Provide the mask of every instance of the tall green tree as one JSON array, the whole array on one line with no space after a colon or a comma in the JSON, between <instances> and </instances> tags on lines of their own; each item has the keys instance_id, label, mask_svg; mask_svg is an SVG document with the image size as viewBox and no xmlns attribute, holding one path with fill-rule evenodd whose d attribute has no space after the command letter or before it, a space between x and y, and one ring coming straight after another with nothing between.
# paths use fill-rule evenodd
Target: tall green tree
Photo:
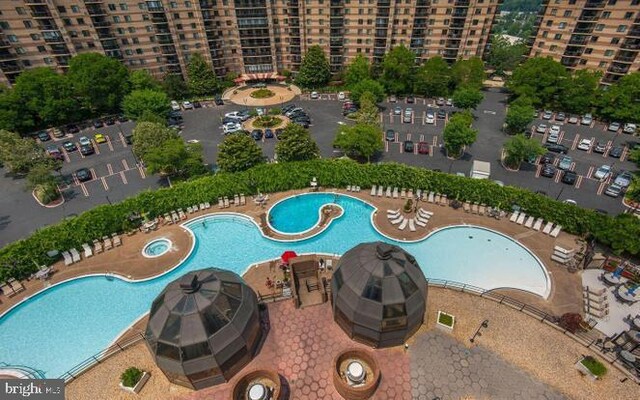
<instances>
[{"instance_id":1,"label":"tall green tree","mask_svg":"<svg viewBox=\"0 0 640 400\"><path fill-rule=\"evenodd\" d=\"M73 57L70 62L67 76L74 89L75 95L84 107L96 114L114 112L118 111L124 96L129 92L129 71L119 60L96 53L84 53Z\"/></svg>"},{"instance_id":2,"label":"tall green tree","mask_svg":"<svg viewBox=\"0 0 640 400\"><path fill-rule=\"evenodd\" d=\"M23 110L24 107L16 93L12 89L8 89L0 92L0 129L16 132L23 134L32 131L35 126L34 116L30 113Z\"/></svg>"},{"instance_id":3,"label":"tall green tree","mask_svg":"<svg viewBox=\"0 0 640 400\"><path fill-rule=\"evenodd\" d=\"M133 130L133 152L140 158L144 160L147 153L152 149L158 146L161 146L170 139L180 138L175 131L160 124L149 122L139 122Z\"/></svg>"},{"instance_id":4,"label":"tall green tree","mask_svg":"<svg viewBox=\"0 0 640 400\"><path fill-rule=\"evenodd\" d=\"M368 163L372 157L384 149L384 144L382 140L382 129L378 126L361 124L357 124L352 126L340 126L333 143L337 147L344 151L348 156L361 159L366 159Z\"/></svg>"},{"instance_id":5,"label":"tall green tree","mask_svg":"<svg viewBox=\"0 0 640 400\"><path fill-rule=\"evenodd\" d=\"M601 96L600 101L599 115L608 120L627 122L637 121L640 114L640 72L634 72L623 77L616 83L610 86Z\"/></svg>"},{"instance_id":6,"label":"tall green tree","mask_svg":"<svg viewBox=\"0 0 640 400\"><path fill-rule=\"evenodd\" d=\"M520 97L510 104L505 119L505 127L508 133L515 134L524 132L531 121L533 121L535 109L532 105L530 99L525 96Z\"/></svg>"},{"instance_id":7,"label":"tall green tree","mask_svg":"<svg viewBox=\"0 0 640 400\"><path fill-rule=\"evenodd\" d=\"M227 172L237 172L246 170L252 167L265 162L265 158L260 148L253 139L246 135L241 133L235 133L225 137L225 138L218 146L218 150L217 163L221 170Z\"/></svg>"},{"instance_id":8,"label":"tall green tree","mask_svg":"<svg viewBox=\"0 0 640 400\"><path fill-rule=\"evenodd\" d=\"M211 67L200 53L194 53L189 60L187 68L187 84L190 94L196 96L206 96L215 93L219 87L219 83L215 73Z\"/></svg>"},{"instance_id":9,"label":"tall green tree","mask_svg":"<svg viewBox=\"0 0 640 400\"><path fill-rule=\"evenodd\" d=\"M471 114L467 111L453 115L444 129L443 136L444 145L448 156L457 158L461 156L463 151L464 147L473 144L477 138L477 130L473 129L471 125L473 118Z\"/></svg>"},{"instance_id":10,"label":"tall green tree","mask_svg":"<svg viewBox=\"0 0 640 400\"><path fill-rule=\"evenodd\" d=\"M289 124L280 136L280 139L276 145L275 150L279 162L302 161L316 159L320 157L320 152L317 144L311 136L308 130L297 124Z\"/></svg>"},{"instance_id":11,"label":"tall green tree","mask_svg":"<svg viewBox=\"0 0 640 400\"><path fill-rule=\"evenodd\" d=\"M416 54L403 45L401 45L394 48L385 55L382 64L382 75L380 80L386 89L388 93L399 94L407 94L412 92L415 66L415 62Z\"/></svg>"},{"instance_id":12,"label":"tall green tree","mask_svg":"<svg viewBox=\"0 0 640 400\"><path fill-rule=\"evenodd\" d=\"M507 88L513 92L516 96L526 96L530 98L534 107L553 107L557 105L562 91L566 84L565 82L569 79L569 74L564 66L550 58L533 57L529 59L515 69L511 77L507 82Z\"/></svg>"},{"instance_id":13,"label":"tall green tree","mask_svg":"<svg viewBox=\"0 0 640 400\"><path fill-rule=\"evenodd\" d=\"M472 87L461 87L454 92L453 97L453 102L456 107L464 109L475 109L480 103L483 99L483 94L479 89Z\"/></svg>"},{"instance_id":14,"label":"tall green tree","mask_svg":"<svg viewBox=\"0 0 640 400\"><path fill-rule=\"evenodd\" d=\"M517 134L506 142L504 146L505 152L505 158L504 160L505 164L511 168L519 169L522 162L531 158L543 155L546 151L539 141L531 138L527 138L522 134Z\"/></svg>"},{"instance_id":15,"label":"tall green tree","mask_svg":"<svg viewBox=\"0 0 640 400\"><path fill-rule=\"evenodd\" d=\"M564 111L576 114L583 114L591 111L592 107L596 104L597 97L599 94L599 82L602 76L601 72L584 69L575 71L571 77L567 79L564 89L561 93L561 104Z\"/></svg>"},{"instance_id":16,"label":"tall green tree","mask_svg":"<svg viewBox=\"0 0 640 400\"><path fill-rule=\"evenodd\" d=\"M359 103L360 107L356 114L356 120L358 124L363 124L377 126L379 125L379 111L376 102L375 96L371 92L366 92L361 95Z\"/></svg>"},{"instance_id":17,"label":"tall green tree","mask_svg":"<svg viewBox=\"0 0 640 400\"><path fill-rule=\"evenodd\" d=\"M10 172L16 174L25 174L35 165L42 163L47 163L47 157L44 153L43 149L31 138L22 138L16 133L4 130L0 130L0 160L6 169Z\"/></svg>"},{"instance_id":18,"label":"tall green tree","mask_svg":"<svg viewBox=\"0 0 640 400\"><path fill-rule=\"evenodd\" d=\"M322 48L318 45L314 45L309 48L302 60L298 74L296 78L296 83L305 88L318 88L326 85L329 81L331 75L329 62Z\"/></svg>"},{"instance_id":19,"label":"tall green tree","mask_svg":"<svg viewBox=\"0 0 640 400\"><path fill-rule=\"evenodd\" d=\"M485 78L484 65L482 61L479 57L472 57L468 59L456 61L451 70L452 77L455 84L456 88L466 87L467 88L481 89Z\"/></svg>"},{"instance_id":20,"label":"tall green tree","mask_svg":"<svg viewBox=\"0 0 640 400\"><path fill-rule=\"evenodd\" d=\"M415 93L428 97L441 97L448 96L451 79L451 71L446 61L440 56L428 58L418 69L415 77L414 86Z\"/></svg>"},{"instance_id":21,"label":"tall green tree","mask_svg":"<svg viewBox=\"0 0 640 400\"><path fill-rule=\"evenodd\" d=\"M189 95L189 90L181 75L175 74L168 74L163 77L162 86L165 92L170 99L175 100L181 100L187 98Z\"/></svg>"},{"instance_id":22,"label":"tall green tree","mask_svg":"<svg viewBox=\"0 0 640 400\"><path fill-rule=\"evenodd\" d=\"M137 121L144 113L150 113L163 118L166 118L170 110L170 100L164 92L150 89L143 89L141 90L135 90L130 93L124 98L122 106L123 111L126 117Z\"/></svg>"},{"instance_id":23,"label":"tall green tree","mask_svg":"<svg viewBox=\"0 0 640 400\"><path fill-rule=\"evenodd\" d=\"M528 50L526 44L522 43L511 44L508 40L500 35L494 35L492 40L487 58L487 64L494 69L496 74L499 75L504 76L506 71L512 71L523 61L523 57Z\"/></svg>"},{"instance_id":24,"label":"tall green tree","mask_svg":"<svg viewBox=\"0 0 640 400\"><path fill-rule=\"evenodd\" d=\"M202 146L198 143L185 143L180 137L175 137L164 141L161 145L156 146L147 151L144 158L145 164L150 173L158 173L169 176L177 176L185 178L204 173L206 170L203 163L202 152Z\"/></svg>"},{"instance_id":25,"label":"tall green tree","mask_svg":"<svg viewBox=\"0 0 640 400\"><path fill-rule=\"evenodd\" d=\"M362 81L372 79L371 70L371 66L369 60L360 53L350 62L350 63L347 67L344 76L344 80L346 85L350 87Z\"/></svg>"},{"instance_id":26,"label":"tall green tree","mask_svg":"<svg viewBox=\"0 0 640 400\"><path fill-rule=\"evenodd\" d=\"M132 91L139 90L143 90L147 89L160 91L163 90L160 82L156 79L146 70L136 70L131 72L129 78L130 84L130 88Z\"/></svg>"},{"instance_id":27,"label":"tall green tree","mask_svg":"<svg viewBox=\"0 0 640 400\"><path fill-rule=\"evenodd\" d=\"M385 97L385 90L383 86L377 81L372 79L364 79L350 87L350 98L358 104L363 94L367 92L373 95L375 99L375 102L381 102Z\"/></svg>"}]
</instances>

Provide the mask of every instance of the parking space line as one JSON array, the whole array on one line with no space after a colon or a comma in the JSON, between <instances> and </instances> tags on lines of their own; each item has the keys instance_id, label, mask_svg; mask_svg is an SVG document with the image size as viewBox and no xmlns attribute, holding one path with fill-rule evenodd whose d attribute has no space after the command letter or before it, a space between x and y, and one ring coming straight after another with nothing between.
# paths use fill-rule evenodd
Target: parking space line
<instances>
[{"instance_id":1,"label":"parking space line","mask_svg":"<svg viewBox=\"0 0 640 400\"><path fill-rule=\"evenodd\" d=\"M114 173L113 174L113 169L110 163L107 163L107 168L109 175L113 175Z\"/></svg>"},{"instance_id":2,"label":"parking space line","mask_svg":"<svg viewBox=\"0 0 640 400\"><path fill-rule=\"evenodd\" d=\"M595 138L596 137L592 137L591 140L592 145L587 152L587 153L591 154L592 152L592 150L596 143Z\"/></svg>"},{"instance_id":3,"label":"parking space line","mask_svg":"<svg viewBox=\"0 0 640 400\"><path fill-rule=\"evenodd\" d=\"M129 146L127 144L125 138L122 131L119 131L118 134L121 142L125 148Z\"/></svg>"},{"instance_id":4,"label":"parking space line","mask_svg":"<svg viewBox=\"0 0 640 400\"><path fill-rule=\"evenodd\" d=\"M386 141L385 139L385 152L389 152L389 141Z\"/></svg>"},{"instance_id":5,"label":"parking space line","mask_svg":"<svg viewBox=\"0 0 640 400\"><path fill-rule=\"evenodd\" d=\"M579 175L576 182L575 187L577 189L579 189L582 182L582 178L584 178L580 175Z\"/></svg>"},{"instance_id":6,"label":"parking space line","mask_svg":"<svg viewBox=\"0 0 640 400\"><path fill-rule=\"evenodd\" d=\"M600 183L596 193L599 197L603 193L608 182L604 181Z\"/></svg>"},{"instance_id":7,"label":"parking space line","mask_svg":"<svg viewBox=\"0 0 640 400\"><path fill-rule=\"evenodd\" d=\"M105 135L105 137L107 141L108 146L110 150L110 151L114 151L114 149L111 141L109 136L107 135Z\"/></svg>"},{"instance_id":8,"label":"parking space line","mask_svg":"<svg viewBox=\"0 0 640 400\"><path fill-rule=\"evenodd\" d=\"M412 112L411 115L411 124L414 124L415 118L415 112Z\"/></svg>"},{"instance_id":9,"label":"parking space line","mask_svg":"<svg viewBox=\"0 0 640 400\"><path fill-rule=\"evenodd\" d=\"M423 111L422 121L422 125L425 125L426 121L426 111Z\"/></svg>"},{"instance_id":10,"label":"parking space line","mask_svg":"<svg viewBox=\"0 0 640 400\"><path fill-rule=\"evenodd\" d=\"M142 178L143 179L147 178L146 177L143 167L140 165L138 165L138 169L140 174Z\"/></svg>"},{"instance_id":11,"label":"parking space line","mask_svg":"<svg viewBox=\"0 0 640 400\"><path fill-rule=\"evenodd\" d=\"M595 168L594 166L590 166L588 172L586 176L589 179L591 179Z\"/></svg>"},{"instance_id":12,"label":"parking space line","mask_svg":"<svg viewBox=\"0 0 640 400\"><path fill-rule=\"evenodd\" d=\"M409 133L408 132L406 140L411 140L412 136L412 135L413 134Z\"/></svg>"},{"instance_id":13,"label":"parking space line","mask_svg":"<svg viewBox=\"0 0 640 400\"><path fill-rule=\"evenodd\" d=\"M576 163L574 162L572 162L569 168L570 171L575 171L575 169Z\"/></svg>"},{"instance_id":14,"label":"parking space line","mask_svg":"<svg viewBox=\"0 0 640 400\"><path fill-rule=\"evenodd\" d=\"M77 148L78 146L78 151L82 159L86 158L86 156L81 153L83 152L81 152L79 143L76 143Z\"/></svg>"},{"instance_id":15,"label":"parking space line","mask_svg":"<svg viewBox=\"0 0 640 400\"><path fill-rule=\"evenodd\" d=\"M120 171L120 173L119 173L121 177L123 184L128 184L128 182L125 175L124 171Z\"/></svg>"},{"instance_id":16,"label":"parking space line","mask_svg":"<svg viewBox=\"0 0 640 400\"><path fill-rule=\"evenodd\" d=\"M553 162L553 165L557 167L557 166L559 163L559 158L555 158Z\"/></svg>"},{"instance_id":17,"label":"parking space line","mask_svg":"<svg viewBox=\"0 0 640 400\"><path fill-rule=\"evenodd\" d=\"M128 164L126 160L125 159L121 159L124 170L129 170Z\"/></svg>"},{"instance_id":18,"label":"parking space line","mask_svg":"<svg viewBox=\"0 0 640 400\"><path fill-rule=\"evenodd\" d=\"M62 152L64 160L68 163L70 163L71 162L70 157L68 153L64 147L62 147Z\"/></svg>"},{"instance_id":19,"label":"parking space line","mask_svg":"<svg viewBox=\"0 0 640 400\"><path fill-rule=\"evenodd\" d=\"M73 181L76 186L80 185L80 183L76 176L75 175L74 173L72 176Z\"/></svg>"},{"instance_id":20,"label":"parking space line","mask_svg":"<svg viewBox=\"0 0 640 400\"><path fill-rule=\"evenodd\" d=\"M565 131L561 131L558 138L558 144L561 144L564 137Z\"/></svg>"},{"instance_id":21,"label":"parking space line","mask_svg":"<svg viewBox=\"0 0 640 400\"><path fill-rule=\"evenodd\" d=\"M384 123L384 116L382 112L380 114L380 122L383 123Z\"/></svg>"},{"instance_id":22,"label":"parking space line","mask_svg":"<svg viewBox=\"0 0 640 400\"><path fill-rule=\"evenodd\" d=\"M546 129L542 136L542 143L546 143L547 139L547 132Z\"/></svg>"},{"instance_id":23,"label":"parking space line","mask_svg":"<svg viewBox=\"0 0 640 400\"><path fill-rule=\"evenodd\" d=\"M88 197L89 195L89 193L84 183L80 183L80 186L83 193L85 197Z\"/></svg>"},{"instance_id":24,"label":"parking space line","mask_svg":"<svg viewBox=\"0 0 640 400\"><path fill-rule=\"evenodd\" d=\"M434 136L433 139L433 144L432 144L434 147L437 146L438 136Z\"/></svg>"},{"instance_id":25,"label":"parking space line","mask_svg":"<svg viewBox=\"0 0 640 400\"><path fill-rule=\"evenodd\" d=\"M605 147L605 151L603 153L603 158L606 158L609 154L610 151L612 147L612 140L609 140L606 145Z\"/></svg>"},{"instance_id":26,"label":"parking space line","mask_svg":"<svg viewBox=\"0 0 640 400\"><path fill-rule=\"evenodd\" d=\"M99 145L92 139L91 141L94 147L96 154L100 155Z\"/></svg>"},{"instance_id":27,"label":"parking space line","mask_svg":"<svg viewBox=\"0 0 640 400\"><path fill-rule=\"evenodd\" d=\"M625 161L625 160L627 156L629 151L627 146L626 145L623 149L622 154L620 158L620 161Z\"/></svg>"},{"instance_id":28,"label":"parking space line","mask_svg":"<svg viewBox=\"0 0 640 400\"><path fill-rule=\"evenodd\" d=\"M576 134L576 135L573 141L571 148L571 150L575 150L577 146L580 135L581 134Z\"/></svg>"},{"instance_id":29,"label":"parking space line","mask_svg":"<svg viewBox=\"0 0 640 400\"><path fill-rule=\"evenodd\" d=\"M556 174L554 178L554 182L557 183L560 181L561 171L562 170L558 170L557 169Z\"/></svg>"},{"instance_id":30,"label":"parking space line","mask_svg":"<svg viewBox=\"0 0 640 400\"><path fill-rule=\"evenodd\" d=\"M542 169L542 165L540 164L538 164L536 170L535 177L538 178L540 177L541 169Z\"/></svg>"},{"instance_id":31,"label":"parking space line","mask_svg":"<svg viewBox=\"0 0 640 400\"><path fill-rule=\"evenodd\" d=\"M100 178L101 180L105 190L108 191L109 189L108 185L107 185L105 177L102 177Z\"/></svg>"},{"instance_id":32,"label":"parking space line","mask_svg":"<svg viewBox=\"0 0 640 400\"><path fill-rule=\"evenodd\" d=\"M400 152L401 155L403 152L403 146L401 142L399 146Z\"/></svg>"},{"instance_id":33,"label":"parking space line","mask_svg":"<svg viewBox=\"0 0 640 400\"><path fill-rule=\"evenodd\" d=\"M97 177L96 179L97 175L94 168L90 168L91 176L94 178L91 180L97 179Z\"/></svg>"},{"instance_id":34,"label":"parking space line","mask_svg":"<svg viewBox=\"0 0 640 400\"><path fill-rule=\"evenodd\" d=\"M425 136L424 134L420 134L419 140L420 142L424 142L425 140Z\"/></svg>"},{"instance_id":35,"label":"parking space line","mask_svg":"<svg viewBox=\"0 0 640 400\"><path fill-rule=\"evenodd\" d=\"M595 120L592 120L591 125L590 123L590 128L593 128L595 125Z\"/></svg>"}]
</instances>

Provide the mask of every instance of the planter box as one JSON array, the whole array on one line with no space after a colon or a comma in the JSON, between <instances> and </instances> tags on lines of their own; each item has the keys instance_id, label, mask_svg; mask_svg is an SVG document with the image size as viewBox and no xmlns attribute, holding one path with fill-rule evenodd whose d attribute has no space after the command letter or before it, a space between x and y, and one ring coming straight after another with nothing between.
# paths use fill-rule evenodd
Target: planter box
<instances>
[{"instance_id":1,"label":"planter box","mask_svg":"<svg viewBox=\"0 0 640 400\"><path fill-rule=\"evenodd\" d=\"M144 371L142 377L134 387L128 387L123 385L121 381L119 384L120 388L125 391L134 394L138 394L142 389L151 376L148 372Z\"/></svg>"},{"instance_id":2,"label":"planter box","mask_svg":"<svg viewBox=\"0 0 640 400\"><path fill-rule=\"evenodd\" d=\"M455 324L455 316L451 315L439 310L437 315L436 326L446 332L452 332Z\"/></svg>"},{"instance_id":3,"label":"planter box","mask_svg":"<svg viewBox=\"0 0 640 400\"><path fill-rule=\"evenodd\" d=\"M582 362L584 358L575 363L575 367L581 374L587 376L590 380L595 381L599 379L599 377L592 373Z\"/></svg>"}]
</instances>

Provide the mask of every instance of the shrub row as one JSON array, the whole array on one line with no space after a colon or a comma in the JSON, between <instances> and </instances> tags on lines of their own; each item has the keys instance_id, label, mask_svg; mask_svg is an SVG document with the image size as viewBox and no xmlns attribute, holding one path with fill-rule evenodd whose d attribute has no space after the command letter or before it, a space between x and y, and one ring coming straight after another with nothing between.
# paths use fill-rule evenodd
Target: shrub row
<instances>
[{"instance_id":1,"label":"shrub row","mask_svg":"<svg viewBox=\"0 0 640 400\"><path fill-rule=\"evenodd\" d=\"M404 165L392 163L362 165L349 160L316 160L296 163L264 164L240 173L220 173L177 184L173 187L143 192L114 205L101 205L78 216L38 230L29 237L8 245L0 250L0 281L13 277L21 279L35 271L38 265L52 262L45 253L53 249L64 250L112 233L126 230L128 216L134 211L153 218L171 210L205 202L217 203L218 196L227 196L237 193L254 194L258 192L276 192L308 187L311 178L315 176L323 187L344 187L348 185L358 185L364 188L370 188L372 184L423 189L447 194L450 199L482 203L507 210L516 203L529 215L558 223L568 232L581 235L590 233L603 244L611 246L614 250L636 254L640 253L640 220L627 214L613 218L585 209L562 203L530 191L510 186L502 187L488 180L476 180Z\"/></svg>"}]
</instances>

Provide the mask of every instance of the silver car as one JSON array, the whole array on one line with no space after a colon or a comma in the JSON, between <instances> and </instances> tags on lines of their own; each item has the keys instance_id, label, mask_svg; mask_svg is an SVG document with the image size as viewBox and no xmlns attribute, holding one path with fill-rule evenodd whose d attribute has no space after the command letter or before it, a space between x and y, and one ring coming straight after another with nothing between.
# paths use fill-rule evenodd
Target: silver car
<instances>
[{"instance_id":1,"label":"silver car","mask_svg":"<svg viewBox=\"0 0 640 400\"><path fill-rule=\"evenodd\" d=\"M614 183L615 184L610 185L605 191L605 194L614 198L619 196L622 192L622 187Z\"/></svg>"},{"instance_id":2,"label":"silver car","mask_svg":"<svg viewBox=\"0 0 640 400\"><path fill-rule=\"evenodd\" d=\"M584 125L591 125L593 119L591 114L587 113L588 114L584 114L581 120L581 124Z\"/></svg>"},{"instance_id":3,"label":"silver car","mask_svg":"<svg viewBox=\"0 0 640 400\"><path fill-rule=\"evenodd\" d=\"M608 131L615 132L617 132L620 128L620 123L616 122L611 122L608 127Z\"/></svg>"},{"instance_id":4,"label":"silver car","mask_svg":"<svg viewBox=\"0 0 640 400\"><path fill-rule=\"evenodd\" d=\"M539 124L536 129L536 132L539 133L545 133L547 129L547 125L545 124Z\"/></svg>"},{"instance_id":5,"label":"silver car","mask_svg":"<svg viewBox=\"0 0 640 400\"><path fill-rule=\"evenodd\" d=\"M622 188L626 188L630 185L633 178L633 175L628 171L623 171L618 175L614 181L614 185L615 184L622 187Z\"/></svg>"}]
</instances>

